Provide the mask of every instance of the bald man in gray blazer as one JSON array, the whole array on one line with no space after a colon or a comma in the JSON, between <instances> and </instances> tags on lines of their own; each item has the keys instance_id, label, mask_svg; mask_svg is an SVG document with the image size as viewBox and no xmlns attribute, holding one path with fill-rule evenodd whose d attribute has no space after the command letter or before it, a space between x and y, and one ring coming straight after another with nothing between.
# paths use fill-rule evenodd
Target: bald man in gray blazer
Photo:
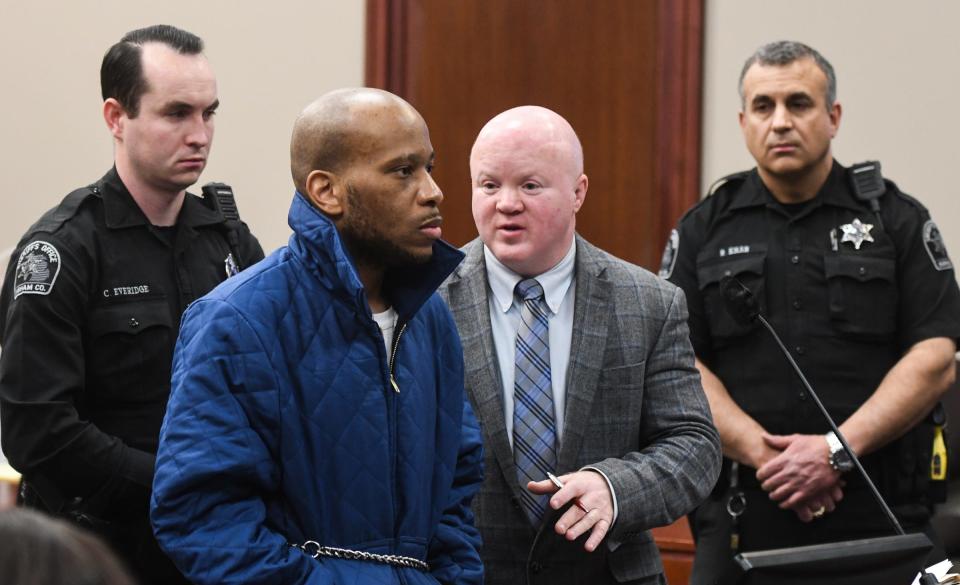
<instances>
[{"instance_id":1,"label":"bald man in gray blazer","mask_svg":"<svg viewBox=\"0 0 960 585\"><path fill-rule=\"evenodd\" d=\"M565 119L545 108L526 106L498 114L481 131L471 153L473 212L480 237L464 247L466 258L441 289L450 306L463 343L468 393L484 430L486 478L473 506L484 541L483 556L487 584L546 584L665 583L662 565L649 528L669 524L697 506L715 483L720 467L720 444L699 379L688 335L685 299L681 290L644 270L596 248L575 233L575 215L583 203L588 185L579 139Z\"/></svg>"}]
</instances>

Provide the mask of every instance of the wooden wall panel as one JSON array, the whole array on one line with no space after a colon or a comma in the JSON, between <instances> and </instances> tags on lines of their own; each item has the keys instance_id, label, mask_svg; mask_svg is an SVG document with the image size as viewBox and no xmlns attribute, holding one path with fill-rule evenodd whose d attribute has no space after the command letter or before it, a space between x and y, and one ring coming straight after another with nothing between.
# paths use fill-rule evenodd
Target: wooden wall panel
<instances>
[{"instance_id":1,"label":"wooden wall panel","mask_svg":"<svg viewBox=\"0 0 960 585\"><path fill-rule=\"evenodd\" d=\"M409 100L426 118L438 159L434 174L444 193L444 238L459 246L476 236L470 205L469 152L478 130L494 115L515 105L534 104L551 108L568 119L581 137L590 184L586 202L578 216L578 231L594 243L624 259L657 271L666 235L683 212L699 199L702 17L702 0L368 0L366 84L387 89ZM675 524L654 530L670 583L688 583L694 544L685 517Z\"/></svg>"},{"instance_id":2,"label":"wooden wall panel","mask_svg":"<svg viewBox=\"0 0 960 585\"><path fill-rule=\"evenodd\" d=\"M445 238L459 246L477 235L470 210L469 151L477 132L490 117L509 107L526 104L544 105L567 117L584 143L586 172L591 182L586 202L578 217L578 231L596 244L625 259L656 270L665 237L679 215L698 198L699 172L700 46L701 0L368 0L367 84L391 90L411 102L426 118L438 159L435 175L444 193Z\"/></svg>"}]
</instances>

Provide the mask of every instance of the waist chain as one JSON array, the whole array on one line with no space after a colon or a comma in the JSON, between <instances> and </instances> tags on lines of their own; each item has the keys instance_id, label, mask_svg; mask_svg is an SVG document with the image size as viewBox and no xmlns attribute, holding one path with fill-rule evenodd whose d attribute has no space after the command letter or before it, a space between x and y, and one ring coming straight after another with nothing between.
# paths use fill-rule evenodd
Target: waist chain
<instances>
[{"instance_id":1,"label":"waist chain","mask_svg":"<svg viewBox=\"0 0 960 585\"><path fill-rule=\"evenodd\" d=\"M315 541L309 540L300 545L291 543L291 546L299 549L316 560L320 556L351 560L355 560L378 563L407 568L411 568L426 572L430 570L428 563L416 558L399 555L387 555L341 548L323 546Z\"/></svg>"}]
</instances>

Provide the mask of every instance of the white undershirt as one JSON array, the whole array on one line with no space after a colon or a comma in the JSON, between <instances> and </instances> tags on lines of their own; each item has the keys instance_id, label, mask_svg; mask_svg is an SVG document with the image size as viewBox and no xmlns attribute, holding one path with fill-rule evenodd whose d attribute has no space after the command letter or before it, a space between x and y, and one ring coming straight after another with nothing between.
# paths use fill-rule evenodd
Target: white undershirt
<instances>
[{"instance_id":1,"label":"white undershirt","mask_svg":"<svg viewBox=\"0 0 960 585\"><path fill-rule=\"evenodd\" d=\"M379 313L373 313L373 317L382 332L386 350L387 359L390 359L393 338L398 316L394 309L391 307L384 311Z\"/></svg>"}]
</instances>

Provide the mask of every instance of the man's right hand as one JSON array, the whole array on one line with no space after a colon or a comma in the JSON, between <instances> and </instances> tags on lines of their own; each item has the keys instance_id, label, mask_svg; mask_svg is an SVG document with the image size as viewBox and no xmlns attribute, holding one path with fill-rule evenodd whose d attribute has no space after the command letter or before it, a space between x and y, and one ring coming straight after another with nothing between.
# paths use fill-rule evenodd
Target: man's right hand
<instances>
[{"instance_id":1,"label":"man's right hand","mask_svg":"<svg viewBox=\"0 0 960 585\"><path fill-rule=\"evenodd\" d=\"M843 493L842 488L846 485L841 478L836 484L796 504L790 508L794 511L800 521L806 523L821 517L823 515L834 511L839 503L843 498Z\"/></svg>"}]
</instances>

